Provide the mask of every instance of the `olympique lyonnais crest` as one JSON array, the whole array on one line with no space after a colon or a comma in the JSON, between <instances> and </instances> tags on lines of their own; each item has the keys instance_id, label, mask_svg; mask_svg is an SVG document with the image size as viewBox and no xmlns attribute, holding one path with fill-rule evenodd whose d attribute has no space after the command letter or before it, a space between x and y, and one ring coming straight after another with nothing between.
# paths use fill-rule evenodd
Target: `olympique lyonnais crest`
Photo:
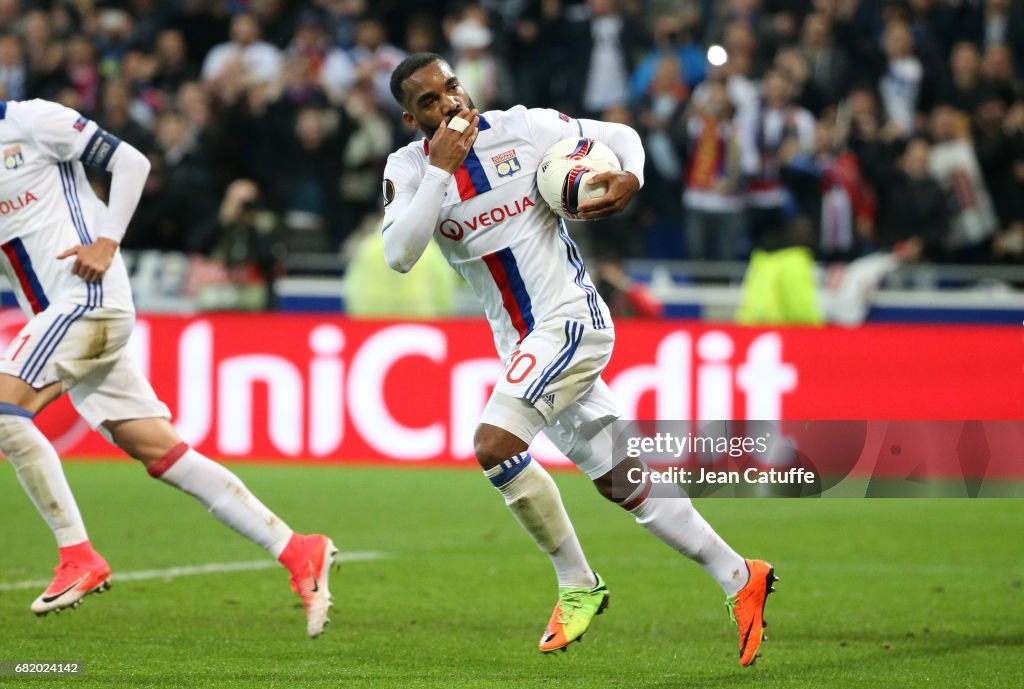
<instances>
[{"instance_id":1,"label":"olympique lyonnais crest","mask_svg":"<svg viewBox=\"0 0 1024 689\"><path fill-rule=\"evenodd\" d=\"M516 151L512 149L491 158L492 162L495 166L499 177L511 176L520 170L521 166L517 156Z\"/></svg>"},{"instance_id":2,"label":"olympique lyonnais crest","mask_svg":"<svg viewBox=\"0 0 1024 689\"><path fill-rule=\"evenodd\" d=\"M2 155L3 155L4 165L5 169L10 170L16 169L24 163L24 158L20 144L3 150Z\"/></svg>"}]
</instances>

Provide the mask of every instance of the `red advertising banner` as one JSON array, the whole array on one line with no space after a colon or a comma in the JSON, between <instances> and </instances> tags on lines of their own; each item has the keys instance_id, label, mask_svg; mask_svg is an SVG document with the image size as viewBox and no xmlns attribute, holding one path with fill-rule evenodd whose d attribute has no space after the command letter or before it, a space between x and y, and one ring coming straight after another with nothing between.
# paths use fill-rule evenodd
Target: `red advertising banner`
<instances>
[{"instance_id":1,"label":"red advertising banner","mask_svg":"<svg viewBox=\"0 0 1024 689\"><path fill-rule=\"evenodd\" d=\"M130 349L172 411L176 428L189 443L213 457L326 461L471 463L473 429L495 379L502 373L486 323L476 320L412 323L353 321L339 316L212 314L193 317L140 316ZM604 377L618 397L624 419L1024 419L1024 329L1007 327L880 325L845 328L756 329L701 323L667 321L618 323L616 351ZM66 455L106 457L117 453L80 421L66 399L40 414L38 423ZM17 311L0 313L0 345L10 340L25 320ZM533 452L556 462L559 454L542 439Z\"/></svg>"}]
</instances>

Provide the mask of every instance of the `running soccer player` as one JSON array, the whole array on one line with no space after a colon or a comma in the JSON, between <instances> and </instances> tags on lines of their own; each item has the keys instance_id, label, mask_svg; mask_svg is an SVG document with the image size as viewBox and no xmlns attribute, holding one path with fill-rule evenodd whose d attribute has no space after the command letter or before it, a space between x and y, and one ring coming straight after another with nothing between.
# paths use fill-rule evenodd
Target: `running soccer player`
<instances>
[{"instance_id":1,"label":"running soccer player","mask_svg":"<svg viewBox=\"0 0 1024 689\"><path fill-rule=\"evenodd\" d=\"M579 250L563 224L539 197L534 176L544 151L566 137L603 141L618 155L624 170L594 176L593 184L607 183L607 194L578 206L582 219L599 218L621 210L641 186L644 152L638 135L628 126L590 120L577 120L552 110L519 107L480 114L448 64L437 54L419 53L407 57L392 73L390 86L407 122L426 136L390 155L384 173L384 253L389 266L402 273L411 269L433 237L455 271L467 281L483 304L505 371L486 405L475 435L475 454L485 474L538 547L549 555L558 579L558 601L539 643L541 652L562 649L585 634L595 616L608 605L609 588L588 563L552 478L528 453L529 444L541 429L596 485L601 494L630 512L638 523L674 549L699 563L721 585L740 633L740 663L752 664L762 640L763 607L775 577L770 563L743 559L714 532L681 491L675 499L651 499L651 483L629 484L628 469L643 466L637 459L614 462L610 424L620 416L610 390L600 376L612 353L614 334L609 311L587 275Z\"/></svg>"},{"instance_id":2,"label":"running soccer player","mask_svg":"<svg viewBox=\"0 0 1024 689\"><path fill-rule=\"evenodd\" d=\"M13 466L22 485L56 537L60 552L54 581L30 606L37 615L77 606L86 595L110 588L111 569L91 543L53 446L33 423L34 416L66 391L79 414L106 439L145 465L149 474L198 499L215 518L268 551L290 571L292 589L300 595L306 610L309 636L322 633L331 602L327 581L335 547L327 536L297 534L265 507L233 473L184 444L169 422L170 414L125 349L136 318L127 272L117 248L139 201L150 166L146 156L73 110L46 100L0 102L0 246L4 255L2 266L29 320L0 358L0 449ZM85 166L107 170L112 174L108 206L98 200L86 177Z\"/></svg>"}]
</instances>

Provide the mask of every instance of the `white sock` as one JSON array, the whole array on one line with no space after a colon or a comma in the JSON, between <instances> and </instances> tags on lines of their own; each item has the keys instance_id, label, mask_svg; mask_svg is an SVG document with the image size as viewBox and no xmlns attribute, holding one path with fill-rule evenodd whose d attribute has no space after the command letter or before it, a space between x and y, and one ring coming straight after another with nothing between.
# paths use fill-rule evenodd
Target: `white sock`
<instances>
[{"instance_id":1,"label":"white sock","mask_svg":"<svg viewBox=\"0 0 1024 689\"><path fill-rule=\"evenodd\" d=\"M559 587L594 587L596 581L562 503L558 489L552 478L529 454L524 452L485 472L485 475L504 496L506 504L540 549L548 554L556 571Z\"/></svg>"},{"instance_id":2,"label":"white sock","mask_svg":"<svg viewBox=\"0 0 1024 689\"><path fill-rule=\"evenodd\" d=\"M673 487L675 494L669 497L648 497L630 510L637 522L664 543L696 562L711 575L727 595L733 595L745 586L748 578L748 572L745 562L713 529L695 509L690 499Z\"/></svg>"},{"instance_id":3,"label":"white sock","mask_svg":"<svg viewBox=\"0 0 1024 689\"><path fill-rule=\"evenodd\" d=\"M292 535L292 530L256 498L238 477L221 465L198 453L182 443L147 469L150 474L192 496L205 506L216 519L268 551L276 558L280 556Z\"/></svg>"},{"instance_id":4,"label":"white sock","mask_svg":"<svg viewBox=\"0 0 1024 689\"><path fill-rule=\"evenodd\" d=\"M31 413L12 404L0 404L0 449L14 468L22 486L55 536L59 547L71 546L89 540L77 505L63 472L60 460L51 443L34 425Z\"/></svg>"}]
</instances>

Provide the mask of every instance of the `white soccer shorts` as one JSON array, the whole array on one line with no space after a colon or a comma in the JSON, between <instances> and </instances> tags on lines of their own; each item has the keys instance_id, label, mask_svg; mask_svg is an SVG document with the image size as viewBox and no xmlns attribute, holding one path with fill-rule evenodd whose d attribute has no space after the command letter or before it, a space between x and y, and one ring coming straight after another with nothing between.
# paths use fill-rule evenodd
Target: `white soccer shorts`
<instances>
[{"instance_id":1,"label":"white soccer shorts","mask_svg":"<svg viewBox=\"0 0 1024 689\"><path fill-rule=\"evenodd\" d=\"M506 360L504 372L494 388L496 392L525 400L537 409L549 424L593 386L611 357L614 344L614 330L610 328L597 330L573 320L566 320L533 330Z\"/></svg>"},{"instance_id":2,"label":"white soccer shorts","mask_svg":"<svg viewBox=\"0 0 1024 689\"><path fill-rule=\"evenodd\" d=\"M125 351L135 321L134 314L114 309L94 309L68 304L51 304L49 308L33 317L11 342L0 359L0 372L15 376L38 389L59 381L81 416L95 429L105 421L155 417L170 419L170 410L158 398L137 364Z\"/></svg>"},{"instance_id":3,"label":"white soccer shorts","mask_svg":"<svg viewBox=\"0 0 1024 689\"><path fill-rule=\"evenodd\" d=\"M600 376L611 356L614 344L614 332L611 328L595 330L576 321L565 321L561 324L538 329L530 333L506 362L506 366L481 417L481 422L500 427L528 442L542 429L555 446L592 479L602 475L612 468L611 423L620 416L613 394ZM528 407L518 409L508 404L508 397L523 399L541 414L543 420L537 418Z\"/></svg>"}]
</instances>

